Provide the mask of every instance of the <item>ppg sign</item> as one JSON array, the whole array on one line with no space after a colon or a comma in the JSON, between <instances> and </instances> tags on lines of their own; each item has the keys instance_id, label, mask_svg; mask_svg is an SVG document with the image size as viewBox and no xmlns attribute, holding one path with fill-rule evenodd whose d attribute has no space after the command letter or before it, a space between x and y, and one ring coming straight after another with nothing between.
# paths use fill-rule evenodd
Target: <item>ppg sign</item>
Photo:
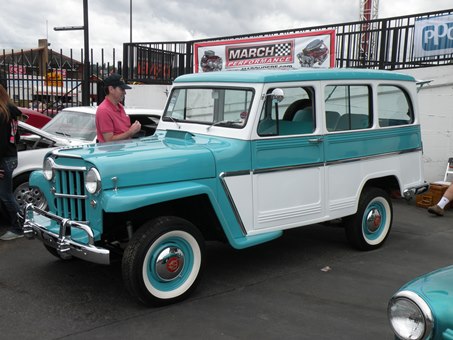
<instances>
[{"instance_id":1,"label":"ppg sign","mask_svg":"<svg viewBox=\"0 0 453 340\"><path fill-rule=\"evenodd\" d=\"M416 57L420 57L440 55L453 53L453 18L452 14L447 16L444 16L420 20L416 21L415 26L414 49Z\"/></svg>"},{"instance_id":2,"label":"ppg sign","mask_svg":"<svg viewBox=\"0 0 453 340\"><path fill-rule=\"evenodd\" d=\"M453 48L453 22L448 23L444 23L439 25L434 25L428 26L423 29L423 41L422 48L427 51L443 49Z\"/></svg>"}]
</instances>

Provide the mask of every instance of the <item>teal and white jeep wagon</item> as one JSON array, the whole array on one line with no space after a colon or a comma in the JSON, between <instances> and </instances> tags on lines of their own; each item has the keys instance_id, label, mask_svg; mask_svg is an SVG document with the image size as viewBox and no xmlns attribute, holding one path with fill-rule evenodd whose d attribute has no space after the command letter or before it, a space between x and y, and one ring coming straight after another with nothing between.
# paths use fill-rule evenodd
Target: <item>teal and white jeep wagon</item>
<instances>
[{"instance_id":1,"label":"teal and white jeep wagon","mask_svg":"<svg viewBox=\"0 0 453 340\"><path fill-rule=\"evenodd\" d=\"M139 301L151 305L170 303L185 298L196 286L205 263L205 240L222 240L239 249L270 241L280 236L284 230L341 218L349 241L357 249L370 250L381 246L388 237L392 223L392 203L389 194L410 197L427 188L422 171L422 148L414 77L391 72L337 69L309 69L293 71L227 72L186 75L176 79L155 135L141 139L60 149L51 152L45 157L43 170L32 173L30 183L44 193L49 205L49 212L29 204L23 211L23 226L26 236L39 238L53 255L66 259L73 257L108 265L115 254L121 256L124 285Z\"/></svg>"}]
</instances>

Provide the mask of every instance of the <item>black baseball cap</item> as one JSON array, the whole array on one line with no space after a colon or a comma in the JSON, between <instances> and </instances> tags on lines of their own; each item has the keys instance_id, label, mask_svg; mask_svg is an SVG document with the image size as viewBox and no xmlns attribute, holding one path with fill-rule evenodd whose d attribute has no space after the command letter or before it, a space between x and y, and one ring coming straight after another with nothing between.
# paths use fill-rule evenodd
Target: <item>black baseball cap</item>
<instances>
[{"instance_id":1,"label":"black baseball cap","mask_svg":"<svg viewBox=\"0 0 453 340\"><path fill-rule=\"evenodd\" d=\"M131 87L124 82L124 80L121 75L114 73L104 79L103 82L105 87L110 86L116 87L120 87L124 89L131 89Z\"/></svg>"}]
</instances>

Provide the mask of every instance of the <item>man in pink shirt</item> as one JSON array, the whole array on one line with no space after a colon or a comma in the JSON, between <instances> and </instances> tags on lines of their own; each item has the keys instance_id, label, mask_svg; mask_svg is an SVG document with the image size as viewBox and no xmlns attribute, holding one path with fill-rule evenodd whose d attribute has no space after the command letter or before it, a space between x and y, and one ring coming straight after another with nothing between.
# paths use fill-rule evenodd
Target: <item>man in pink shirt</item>
<instances>
[{"instance_id":1,"label":"man in pink shirt","mask_svg":"<svg viewBox=\"0 0 453 340\"><path fill-rule=\"evenodd\" d=\"M105 142L132 138L141 128L140 122L136 121L132 124L124 109L123 105L121 104L124 99L126 93L125 89L131 89L131 87L127 85L119 74L113 74L103 80L105 94L105 98L96 110L96 120L97 138L99 142Z\"/></svg>"}]
</instances>

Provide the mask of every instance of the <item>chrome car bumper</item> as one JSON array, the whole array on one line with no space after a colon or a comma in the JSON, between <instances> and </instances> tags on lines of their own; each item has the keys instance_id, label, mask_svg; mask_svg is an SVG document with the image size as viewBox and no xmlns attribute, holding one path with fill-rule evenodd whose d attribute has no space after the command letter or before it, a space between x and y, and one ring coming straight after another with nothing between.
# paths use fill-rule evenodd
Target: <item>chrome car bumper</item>
<instances>
[{"instance_id":1,"label":"chrome car bumper","mask_svg":"<svg viewBox=\"0 0 453 340\"><path fill-rule=\"evenodd\" d=\"M403 193L403 197L408 200L412 199L413 198L417 195L421 194L427 191L429 187L429 184L425 182L424 184L419 186L406 189Z\"/></svg>"},{"instance_id":2,"label":"chrome car bumper","mask_svg":"<svg viewBox=\"0 0 453 340\"><path fill-rule=\"evenodd\" d=\"M30 239L38 238L46 245L56 249L61 258L66 259L72 256L91 262L102 264L110 264L110 251L106 249L94 246L94 240L93 231L88 225L61 217L36 207L31 204L27 204L23 212L23 215L19 214L18 216L24 232L24 236ZM54 233L34 221L36 216L43 216L58 223L59 227L59 234ZM84 244L71 240L70 227L79 229L84 231L88 238L88 243Z\"/></svg>"}]
</instances>

